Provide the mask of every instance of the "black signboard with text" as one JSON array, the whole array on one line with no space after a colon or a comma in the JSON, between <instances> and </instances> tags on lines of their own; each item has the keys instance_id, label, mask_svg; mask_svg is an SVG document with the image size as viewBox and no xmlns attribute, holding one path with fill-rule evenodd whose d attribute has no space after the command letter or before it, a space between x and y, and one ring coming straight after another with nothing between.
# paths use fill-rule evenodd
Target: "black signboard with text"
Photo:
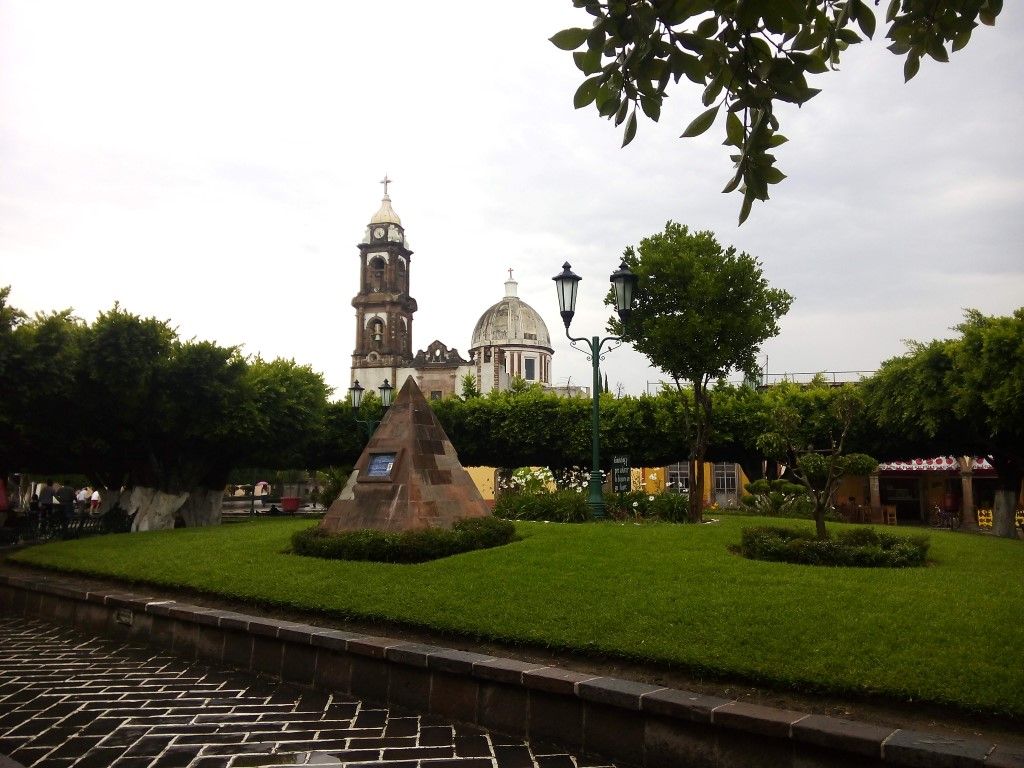
<instances>
[{"instance_id":1,"label":"black signboard with text","mask_svg":"<svg viewBox=\"0 0 1024 768\"><path fill-rule=\"evenodd\" d=\"M623 493L631 491L631 470L628 456L613 456L612 461L612 475L613 491L617 493Z\"/></svg>"}]
</instances>

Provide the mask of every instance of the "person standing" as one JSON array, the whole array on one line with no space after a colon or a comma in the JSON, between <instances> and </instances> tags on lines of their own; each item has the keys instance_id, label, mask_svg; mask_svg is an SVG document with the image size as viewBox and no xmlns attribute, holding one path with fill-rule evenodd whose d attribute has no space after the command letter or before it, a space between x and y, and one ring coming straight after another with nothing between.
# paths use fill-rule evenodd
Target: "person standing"
<instances>
[{"instance_id":1,"label":"person standing","mask_svg":"<svg viewBox=\"0 0 1024 768\"><path fill-rule=\"evenodd\" d=\"M53 514L55 501L55 494L54 483L52 479L47 479L46 483L39 496L40 522L45 525L49 525L53 518Z\"/></svg>"},{"instance_id":2,"label":"person standing","mask_svg":"<svg viewBox=\"0 0 1024 768\"><path fill-rule=\"evenodd\" d=\"M59 485L56 495L59 505L59 513L58 518L62 527L66 525L74 517L75 492L72 486L68 485Z\"/></svg>"},{"instance_id":3,"label":"person standing","mask_svg":"<svg viewBox=\"0 0 1024 768\"><path fill-rule=\"evenodd\" d=\"M87 509L90 496L90 492L87 487L83 487L77 491L75 497L75 512L80 515L84 513Z\"/></svg>"},{"instance_id":4,"label":"person standing","mask_svg":"<svg viewBox=\"0 0 1024 768\"><path fill-rule=\"evenodd\" d=\"M90 499L90 514L98 514L101 498L98 488L95 488L92 492Z\"/></svg>"}]
</instances>

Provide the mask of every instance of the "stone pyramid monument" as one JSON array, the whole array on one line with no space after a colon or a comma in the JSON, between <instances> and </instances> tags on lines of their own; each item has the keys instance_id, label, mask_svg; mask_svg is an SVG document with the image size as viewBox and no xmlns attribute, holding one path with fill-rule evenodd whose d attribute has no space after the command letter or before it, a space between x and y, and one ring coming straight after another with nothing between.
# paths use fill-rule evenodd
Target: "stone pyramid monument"
<instances>
[{"instance_id":1,"label":"stone pyramid monument","mask_svg":"<svg viewBox=\"0 0 1024 768\"><path fill-rule=\"evenodd\" d=\"M410 375L361 455L343 492L327 511L320 528L331 533L363 529L372 529L393 532L427 528L449 528L458 519L490 515L489 510L474 482L459 462L456 452L419 388Z\"/></svg>"}]
</instances>

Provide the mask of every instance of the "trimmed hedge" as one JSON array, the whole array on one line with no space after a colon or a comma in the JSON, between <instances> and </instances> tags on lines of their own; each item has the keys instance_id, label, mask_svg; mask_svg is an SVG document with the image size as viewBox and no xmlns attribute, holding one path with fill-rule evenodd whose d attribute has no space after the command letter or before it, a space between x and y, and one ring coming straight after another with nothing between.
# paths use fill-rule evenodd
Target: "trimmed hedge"
<instances>
[{"instance_id":1,"label":"trimmed hedge","mask_svg":"<svg viewBox=\"0 0 1024 768\"><path fill-rule=\"evenodd\" d=\"M760 526L742 529L739 551L745 557L752 559L801 564L849 567L919 567L926 564L929 542L927 536L902 536L878 532L871 528L857 528L840 532L833 538L818 540L813 531L773 526Z\"/></svg>"},{"instance_id":2,"label":"trimmed hedge","mask_svg":"<svg viewBox=\"0 0 1024 768\"><path fill-rule=\"evenodd\" d=\"M479 549L491 548L509 543L515 539L515 528L511 522L488 516L463 519L455 522L451 529L433 528L394 533L371 530L362 530L339 533L325 533L318 525L295 533L292 537L292 551L297 554L330 559L400 563L419 563Z\"/></svg>"},{"instance_id":3,"label":"trimmed hedge","mask_svg":"<svg viewBox=\"0 0 1024 768\"><path fill-rule=\"evenodd\" d=\"M573 490L561 490L556 492L524 493L507 492L499 496L496 500L493 512L496 517L512 520L546 521L565 523L586 522L592 518L587 502L587 495Z\"/></svg>"},{"instance_id":4,"label":"trimmed hedge","mask_svg":"<svg viewBox=\"0 0 1024 768\"><path fill-rule=\"evenodd\" d=\"M623 493L605 493L604 498L608 515L617 519L639 518L660 520L667 522L683 523L688 522L688 514L689 502L687 494L679 494L666 491L650 494L645 491L631 491Z\"/></svg>"},{"instance_id":5,"label":"trimmed hedge","mask_svg":"<svg viewBox=\"0 0 1024 768\"><path fill-rule=\"evenodd\" d=\"M505 519L570 523L588 522L592 520L587 494L573 490L561 490L553 492L530 493L526 492L506 492L495 501L494 515ZM662 520L668 522L687 522L688 496L663 492L652 495L642 491L632 491L624 494L603 493L607 517L617 520L636 519Z\"/></svg>"}]
</instances>

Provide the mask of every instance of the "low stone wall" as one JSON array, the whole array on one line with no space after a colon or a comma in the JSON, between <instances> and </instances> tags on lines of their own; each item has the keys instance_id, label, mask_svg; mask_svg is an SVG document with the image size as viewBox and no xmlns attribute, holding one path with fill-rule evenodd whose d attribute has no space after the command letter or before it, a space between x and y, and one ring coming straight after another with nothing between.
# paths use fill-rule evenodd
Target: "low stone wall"
<instances>
[{"instance_id":1,"label":"low stone wall","mask_svg":"<svg viewBox=\"0 0 1024 768\"><path fill-rule=\"evenodd\" d=\"M502 658L203 607L131 593L88 592L51 577L0 576L0 612L48 619L86 632L162 647L180 656L270 675L284 681L440 716L511 736L554 742L574 750L598 754L624 765L663 768L864 768L888 766L1024 768L1024 752L976 740L954 738L748 704L721 698Z\"/></svg>"}]
</instances>

